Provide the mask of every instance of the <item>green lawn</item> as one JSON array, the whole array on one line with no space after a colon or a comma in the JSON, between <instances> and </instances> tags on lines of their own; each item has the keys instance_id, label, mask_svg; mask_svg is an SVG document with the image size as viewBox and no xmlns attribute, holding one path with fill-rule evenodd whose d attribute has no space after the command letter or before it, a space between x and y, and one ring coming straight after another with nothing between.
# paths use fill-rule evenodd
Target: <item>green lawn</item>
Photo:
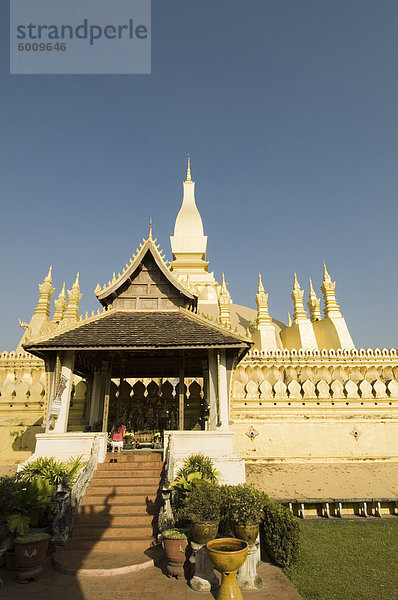
<instances>
[{"instance_id":1,"label":"green lawn","mask_svg":"<svg viewBox=\"0 0 398 600\"><path fill-rule=\"evenodd\" d=\"M362 521L303 521L302 526L302 543L299 561L295 566L284 571L300 592L304 600L398 600L398 518L380 519L382 520Z\"/></svg>"}]
</instances>

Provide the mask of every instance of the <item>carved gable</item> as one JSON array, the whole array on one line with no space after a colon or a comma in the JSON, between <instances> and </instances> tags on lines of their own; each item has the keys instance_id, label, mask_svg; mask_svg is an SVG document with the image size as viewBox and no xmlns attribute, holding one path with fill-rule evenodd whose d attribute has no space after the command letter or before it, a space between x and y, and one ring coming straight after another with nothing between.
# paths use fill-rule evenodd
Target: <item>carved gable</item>
<instances>
[{"instance_id":1,"label":"carved gable","mask_svg":"<svg viewBox=\"0 0 398 600\"><path fill-rule=\"evenodd\" d=\"M119 287L115 289L108 303L119 309L126 310L150 310L154 311L163 310L171 310L181 307L186 307L190 305L192 301L173 285L173 282L169 280L161 270L150 252L147 252L140 263L128 279Z\"/></svg>"}]
</instances>

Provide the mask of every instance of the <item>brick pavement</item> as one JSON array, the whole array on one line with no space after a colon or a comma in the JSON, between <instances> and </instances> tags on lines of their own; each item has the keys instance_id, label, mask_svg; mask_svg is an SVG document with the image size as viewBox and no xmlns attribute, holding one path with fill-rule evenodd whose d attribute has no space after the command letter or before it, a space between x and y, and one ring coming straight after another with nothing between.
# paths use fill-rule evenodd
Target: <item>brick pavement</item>
<instances>
[{"instance_id":1,"label":"brick pavement","mask_svg":"<svg viewBox=\"0 0 398 600\"><path fill-rule=\"evenodd\" d=\"M153 600L192 600L200 598L204 600L213 600L212 593L197 593L189 588L185 579L176 579L167 577L164 572L164 563L140 572L121 576L105 577L78 577L61 574L52 567L51 560L47 559L39 581L19 585L15 580L15 573L0 569L0 577L5 581L0 591L0 598L6 600L42 600L49 597L53 600ZM263 563L258 567L258 572L264 583L262 590L242 592L245 600L300 600L301 597L282 571L269 563Z\"/></svg>"}]
</instances>

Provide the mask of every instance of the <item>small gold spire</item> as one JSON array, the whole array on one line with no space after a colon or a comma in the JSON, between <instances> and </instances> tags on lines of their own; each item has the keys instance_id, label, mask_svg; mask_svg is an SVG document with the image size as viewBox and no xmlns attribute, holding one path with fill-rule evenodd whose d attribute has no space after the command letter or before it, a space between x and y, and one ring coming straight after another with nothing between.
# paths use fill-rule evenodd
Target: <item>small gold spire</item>
<instances>
[{"instance_id":1,"label":"small gold spire","mask_svg":"<svg viewBox=\"0 0 398 600\"><path fill-rule=\"evenodd\" d=\"M148 239L152 240L152 217L150 217L149 233L149 235Z\"/></svg>"},{"instance_id":2,"label":"small gold spire","mask_svg":"<svg viewBox=\"0 0 398 600\"><path fill-rule=\"evenodd\" d=\"M262 283L262 278L260 272L259 275L258 291L255 298L257 306L257 325L260 327L264 325L268 325L272 323L271 317L270 317L268 309L268 294L266 294Z\"/></svg>"},{"instance_id":3,"label":"small gold spire","mask_svg":"<svg viewBox=\"0 0 398 600\"><path fill-rule=\"evenodd\" d=\"M50 266L49 269L48 273L45 279L43 280L46 281L50 281L48 282L52 283L52 266Z\"/></svg>"},{"instance_id":4,"label":"small gold spire","mask_svg":"<svg viewBox=\"0 0 398 600\"><path fill-rule=\"evenodd\" d=\"M190 160L190 156L188 153L187 167L187 171L186 182L190 182L192 181L191 174Z\"/></svg>"},{"instance_id":5,"label":"small gold spire","mask_svg":"<svg viewBox=\"0 0 398 600\"><path fill-rule=\"evenodd\" d=\"M295 272L294 277L294 281L293 290L291 296L294 303L294 310L293 319L296 324L298 321L307 320L307 315L303 303L303 299L304 291L301 289L297 278L297 274Z\"/></svg>"},{"instance_id":6,"label":"small gold spire","mask_svg":"<svg viewBox=\"0 0 398 600\"><path fill-rule=\"evenodd\" d=\"M61 322L63 317L64 312L67 306L65 288L65 283L64 281L62 289L58 297L58 299L54 301L55 306L55 310L53 318L53 321L57 323Z\"/></svg>"},{"instance_id":7,"label":"small gold spire","mask_svg":"<svg viewBox=\"0 0 398 600\"><path fill-rule=\"evenodd\" d=\"M309 294L309 301L306 303L309 309L311 322L320 321L322 318L320 310L320 301L317 297L313 287L311 277L309 280L310 291Z\"/></svg>"},{"instance_id":8,"label":"small gold spire","mask_svg":"<svg viewBox=\"0 0 398 600\"><path fill-rule=\"evenodd\" d=\"M52 285L52 267L50 266L47 276L44 279L42 284L39 284L39 299L35 310L35 314L43 315L48 318L50 315L50 305L51 297L54 293L54 289Z\"/></svg>"},{"instance_id":9,"label":"small gold spire","mask_svg":"<svg viewBox=\"0 0 398 600\"><path fill-rule=\"evenodd\" d=\"M288 312L288 326L290 327L292 325L292 321L290 312Z\"/></svg>"},{"instance_id":10,"label":"small gold spire","mask_svg":"<svg viewBox=\"0 0 398 600\"><path fill-rule=\"evenodd\" d=\"M335 287L336 283L332 281L332 280L327 270L325 262L324 263L324 273L323 280L321 288L324 298L324 311L325 317L336 316L341 316L339 305L337 303L335 292Z\"/></svg>"}]
</instances>

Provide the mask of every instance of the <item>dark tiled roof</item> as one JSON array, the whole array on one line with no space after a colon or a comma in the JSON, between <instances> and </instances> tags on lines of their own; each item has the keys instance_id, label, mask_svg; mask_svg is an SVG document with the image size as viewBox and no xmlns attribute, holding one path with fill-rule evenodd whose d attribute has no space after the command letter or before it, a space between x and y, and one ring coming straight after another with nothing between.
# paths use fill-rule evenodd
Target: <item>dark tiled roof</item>
<instances>
[{"instance_id":1,"label":"dark tiled roof","mask_svg":"<svg viewBox=\"0 0 398 600\"><path fill-rule=\"evenodd\" d=\"M78 327L37 343L26 344L26 349L85 348L116 348L120 347L141 348L146 348L230 346L237 347L249 347L250 343L236 335L225 333L214 327L202 322L193 316L180 312L129 312L115 311L87 324L83 323Z\"/></svg>"}]
</instances>

